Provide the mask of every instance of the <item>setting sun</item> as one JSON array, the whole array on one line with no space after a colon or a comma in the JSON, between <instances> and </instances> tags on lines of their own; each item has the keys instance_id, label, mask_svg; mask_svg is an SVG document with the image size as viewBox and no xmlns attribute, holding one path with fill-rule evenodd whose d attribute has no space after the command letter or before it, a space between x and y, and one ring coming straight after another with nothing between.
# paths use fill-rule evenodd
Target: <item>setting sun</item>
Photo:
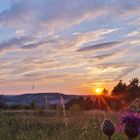
<instances>
[{"instance_id":1,"label":"setting sun","mask_svg":"<svg viewBox=\"0 0 140 140\"><path fill-rule=\"evenodd\" d=\"M95 90L95 94L98 95L102 95L103 94L102 90L103 92L103 88L96 88Z\"/></svg>"}]
</instances>

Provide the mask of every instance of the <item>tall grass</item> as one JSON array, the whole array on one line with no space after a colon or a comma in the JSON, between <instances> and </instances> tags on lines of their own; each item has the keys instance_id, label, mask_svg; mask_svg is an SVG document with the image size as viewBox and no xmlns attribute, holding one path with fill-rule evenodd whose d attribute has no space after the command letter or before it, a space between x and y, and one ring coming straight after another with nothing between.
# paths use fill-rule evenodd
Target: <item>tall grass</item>
<instances>
[{"instance_id":1,"label":"tall grass","mask_svg":"<svg viewBox=\"0 0 140 140\"><path fill-rule=\"evenodd\" d=\"M0 116L0 140L107 140L107 138L102 132L100 128L101 123L104 118L104 116L100 114L87 115L83 114L84 115L77 116L76 115L74 119L69 116L67 120L68 121L68 125L66 128L65 124L65 120L63 116L59 117L55 115L50 115L50 116L34 114L24 114L17 114L13 113L12 115L10 114L1 113ZM121 133L116 133L116 134L112 136L113 140L124 140L127 138ZM117 115L105 114L108 116L117 123ZM139 138L135 139L138 140Z\"/></svg>"}]
</instances>

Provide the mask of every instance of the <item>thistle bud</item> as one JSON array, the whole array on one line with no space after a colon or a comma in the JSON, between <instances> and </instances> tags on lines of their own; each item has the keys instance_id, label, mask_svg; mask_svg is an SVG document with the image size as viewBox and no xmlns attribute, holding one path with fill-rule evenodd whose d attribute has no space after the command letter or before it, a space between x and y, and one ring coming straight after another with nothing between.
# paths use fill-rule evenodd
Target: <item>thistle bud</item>
<instances>
[{"instance_id":1,"label":"thistle bud","mask_svg":"<svg viewBox=\"0 0 140 140\"><path fill-rule=\"evenodd\" d=\"M124 132L129 139L132 139L138 136L139 135L139 131L137 126L133 124L129 124L129 123L125 125L124 128Z\"/></svg>"},{"instance_id":2,"label":"thistle bud","mask_svg":"<svg viewBox=\"0 0 140 140\"><path fill-rule=\"evenodd\" d=\"M121 124L120 122L119 129L124 131L125 134L128 138L130 140L136 137L140 134L140 113L132 112L125 112L122 116L121 114L120 120Z\"/></svg>"},{"instance_id":3,"label":"thistle bud","mask_svg":"<svg viewBox=\"0 0 140 140\"><path fill-rule=\"evenodd\" d=\"M106 120L105 118L102 124L102 129L103 133L107 135L109 137L110 137L114 134L115 130L115 127L113 123L110 119L106 118Z\"/></svg>"}]
</instances>

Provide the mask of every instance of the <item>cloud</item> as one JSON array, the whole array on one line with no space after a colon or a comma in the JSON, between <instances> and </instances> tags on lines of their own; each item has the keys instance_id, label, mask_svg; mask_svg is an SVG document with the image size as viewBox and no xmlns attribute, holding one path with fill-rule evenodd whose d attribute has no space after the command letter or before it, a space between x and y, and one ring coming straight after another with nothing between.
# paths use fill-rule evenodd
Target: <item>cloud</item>
<instances>
[{"instance_id":1,"label":"cloud","mask_svg":"<svg viewBox=\"0 0 140 140\"><path fill-rule=\"evenodd\" d=\"M128 42L132 45L139 46L140 42L139 38L136 38L130 41Z\"/></svg>"},{"instance_id":2,"label":"cloud","mask_svg":"<svg viewBox=\"0 0 140 140\"><path fill-rule=\"evenodd\" d=\"M100 30L90 31L92 32L83 33L76 35L68 39L64 37L59 38L55 38L55 36L48 36L46 40L46 38L42 38L30 36L29 35L25 36L14 37L8 40L1 42L0 43L0 52L8 50L21 49L31 49L36 48L42 46L46 46L44 47L58 50L60 48L65 48L65 50L74 48L75 49L80 46L84 44L85 43L92 41L96 41L104 38L105 36L114 32L116 32L120 29L98 29ZM67 48L64 46L68 46Z\"/></svg>"},{"instance_id":3,"label":"cloud","mask_svg":"<svg viewBox=\"0 0 140 140\"><path fill-rule=\"evenodd\" d=\"M22 49L32 48L34 46L40 45L38 44L42 42L32 43L30 43L35 41L36 40L31 37L25 36L21 36L23 37L14 37L8 40L1 42L0 43L0 52L7 50L7 51L16 49L17 47L17 49L24 48Z\"/></svg>"},{"instance_id":4,"label":"cloud","mask_svg":"<svg viewBox=\"0 0 140 140\"><path fill-rule=\"evenodd\" d=\"M81 48L76 51L81 52L94 50L98 50L107 49L113 48L121 44L123 42L119 41L115 41L113 42L109 42L101 43L89 46Z\"/></svg>"},{"instance_id":5,"label":"cloud","mask_svg":"<svg viewBox=\"0 0 140 140\"><path fill-rule=\"evenodd\" d=\"M129 74L133 72L139 68L139 64L135 63L130 63L132 62L128 63L125 63L121 62L123 63L119 63L113 62L115 63L109 63L99 64L95 66L100 70L97 70L103 72L107 72L107 76L106 73L105 74L104 76L103 74L102 77L103 76L102 78L104 79L106 74L106 76L109 78L110 76L112 80L117 81L124 78ZM101 76L101 74L100 73L100 78Z\"/></svg>"},{"instance_id":6,"label":"cloud","mask_svg":"<svg viewBox=\"0 0 140 140\"><path fill-rule=\"evenodd\" d=\"M9 34L14 36L4 41L0 41L0 49L1 59L0 57L1 69L0 78L5 84L9 82L18 84L25 85L34 79L38 79L38 82L51 83L51 79L53 79L52 85L59 87L60 81L64 81L60 84L65 87L70 84L74 86L78 86L82 83L89 83L105 81L110 81L110 85L113 79L118 80L135 71L135 67L139 67L134 63L139 62L139 41L138 34L140 5L139 0L69 0L71 1L65 0L13 0L9 9L4 10L0 14L0 28L6 28L7 30L2 34L5 38L9 38ZM12 29L12 33L8 32ZM15 35L13 32L14 29Z\"/></svg>"},{"instance_id":7,"label":"cloud","mask_svg":"<svg viewBox=\"0 0 140 140\"><path fill-rule=\"evenodd\" d=\"M0 25L3 26L8 26L13 27L11 26L15 27L20 25L21 26L27 25L29 20L33 15L32 14L31 15L32 11L30 8L31 5L29 1L27 4L27 0L23 1L23 0L19 1L15 1L11 3L11 7L10 8L5 10L0 13Z\"/></svg>"},{"instance_id":8,"label":"cloud","mask_svg":"<svg viewBox=\"0 0 140 140\"><path fill-rule=\"evenodd\" d=\"M26 49L30 49L35 48L41 45L47 44L49 42L42 41L38 41L40 42L26 44L25 45L21 45L21 47L19 48Z\"/></svg>"},{"instance_id":9,"label":"cloud","mask_svg":"<svg viewBox=\"0 0 140 140\"><path fill-rule=\"evenodd\" d=\"M27 39L28 41L27 37L24 37L20 38L13 38L11 39L0 43L0 51L2 51L6 49L12 48L16 46L18 46L25 42Z\"/></svg>"},{"instance_id":10,"label":"cloud","mask_svg":"<svg viewBox=\"0 0 140 140\"><path fill-rule=\"evenodd\" d=\"M98 55L90 57L90 58L102 60L106 58L111 57L117 54L118 53L109 53L111 54L106 54Z\"/></svg>"},{"instance_id":11,"label":"cloud","mask_svg":"<svg viewBox=\"0 0 140 140\"><path fill-rule=\"evenodd\" d=\"M116 78L114 78L115 82L117 80L123 79L126 76L129 74L135 71L136 70L140 67L138 65L133 65L133 64L132 65L131 64L125 68L124 70L121 71L120 73L117 74ZM131 65L131 66L130 65Z\"/></svg>"},{"instance_id":12,"label":"cloud","mask_svg":"<svg viewBox=\"0 0 140 140\"><path fill-rule=\"evenodd\" d=\"M127 37L132 37L139 36L140 34L140 32L138 31L135 31L128 33Z\"/></svg>"},{"instance_id":13,"label":"cloud","mask_svg":"<svg viewBox=\"0 0 140 140\"><path fill-rule=\"evenodd\" d=\"M21 1L17 1L13 2L10 8L0 13L0 25L3 26L8 26L13 27L11 26L18 27L27 27L32 28L32 24L34 24L34 31L36 27L42 26L43 27L52 28L56 27L63 28L63 26L69 26L73 24L76 24L83 21L83 20L87 19L92 16L95 17L101 12L96 9L98 9L102 7L100 3L96 2L95 1L93 5L93 0L90 0L88 4L85 0L77 1L71 0L73 1L67 1L63 0L58 2L57 0L40 0L42 1L34 0L29 0L31 1L25 0L19 0Z\"/></svg>"},{"instance_id":14,"label":"cloud","mask_svg":"<svg viewBox=\"0 0 140 140\"><path fill-rule=\"evenodd\" d=\"M18 48L19 49L30 49L35 48L39 46L51 43L55 42L54 41L52 38L50 41L49 36L47 40L45 39L41 40L43 39L38 38L25 36L20 36L22 37L15 37L5 41L1 42L0 43L0 52L7 50L13 50Z\"/></svg>"},{"instance_id":15,"label":"cloud","mask_svg":"<svg viewBox=\"0 0 140 140\"><path fill-rule=\"evenodd\" d=\"M115 11L119 13L119 14L123 14L128 15L135 13L135 15L139 13L140 7L140 0L133 0L135 1L127 0L115 0L114 3L114 7Z\"/></svg>"},{"instance_id":16,"label":"cloud","mask_svg":"<svg viewBox=\"0 0 140 140\"><path fill-rule=\"evenodd\" d=\"M44 31L44 27L48 28L45 30L54 30L72 26L80 23L86 20L93 19L100 16L107 15L112 15L112 18L114 18L114 15L118 15L117 19L118 18L125 14L132 15L136 10L137 14L140 9L139 6L139 0L131 1L133 0L111 0L107 1L101 0L87 0L82 0L78 1L72 0L70 1L66 0L62 0L58 2L58 0L40 0L42 1L34 0L21 0L19 1L13 1L10 8L5 10L0 13L0 25L3 26L8 26L20 29L23 28L32 32L41 28L43 28Z\"/></svg>"}]
</instances>

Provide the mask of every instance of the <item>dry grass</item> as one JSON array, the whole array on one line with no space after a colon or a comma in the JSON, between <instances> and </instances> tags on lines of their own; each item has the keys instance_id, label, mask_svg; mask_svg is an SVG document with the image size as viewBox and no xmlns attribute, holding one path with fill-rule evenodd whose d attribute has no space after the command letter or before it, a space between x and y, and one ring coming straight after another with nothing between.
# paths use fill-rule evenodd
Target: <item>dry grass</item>
<instances>
[{"instance_id":1,"label":"dry grass","mask_svg":"<svg viewBox=\"0 0 140 140\"><path fill-rule=\"evenodd\" d=\"M103 134L100 128L101 123L104 118L104 114L109 117L116 123L117 123L117 121L118 115L105 112L101 112L94 111L90 112L84 112L86 113L81 112L81 113L74 117L70 116L67 118L68 122L68 126L66 128L64 119L61 115L59 117L54 114L47 114L49 113L43 114L43 115L36 112L26 113L19 113L11 112L11 114L8 114L4 112L1 112L0 117L0 139L3 140L107 140L106 136ZM113 137L114 140L126 140L125 136L121 133L116 133Z\"/></svg>"}]
</instances>

